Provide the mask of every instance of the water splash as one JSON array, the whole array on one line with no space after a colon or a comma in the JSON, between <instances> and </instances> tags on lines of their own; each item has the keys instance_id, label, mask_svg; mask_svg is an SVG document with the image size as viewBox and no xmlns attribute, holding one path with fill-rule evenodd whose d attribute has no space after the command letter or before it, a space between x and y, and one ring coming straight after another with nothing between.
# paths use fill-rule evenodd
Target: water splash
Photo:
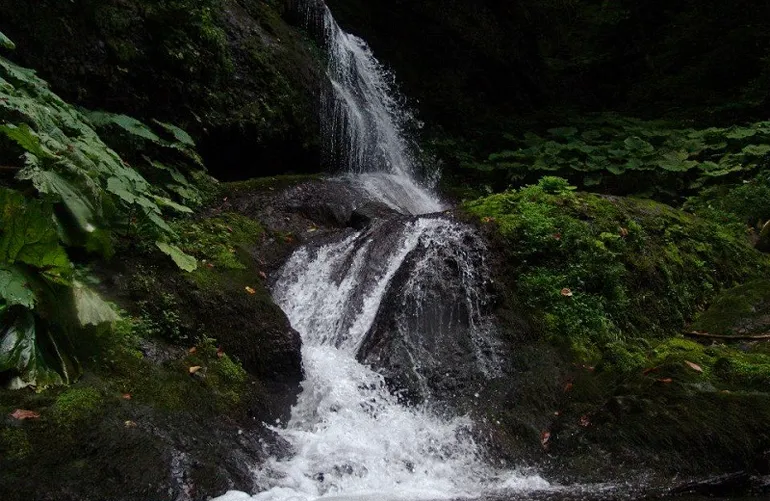
<instances>
[{"instance_id":1,"label":"water splash","mask_svg":"<svg viewBox=\"0 0 770 501\"><path fill-rule=\"evenodd\" d=\"M353 233L319 247L306 247L298 250L281 269L273 295L303 339L303 358L306 376L299 399L285 428L274 428L292 446L293 456L284 459L272 458L257 471L257 483L267 491L254 496L256 500L306 500L347 496L357 499L372 496L382 499L439 499L476 496L482 492L501 489L539 489L548 485L540 477L492 469L484 459L483 449L475 442L472 421L466 416L441 416L427 407L404 406L389 389L383 376L357 360L356 356L392 284L394 275L407 259L415 259L421 268L439 253L436 248L462 245L450 235L462 235L460 224L442 217L400 219L378 223L369 229ZM469 271L470 263L463 263L463 268Z\"/></svg>"}]
</instances>

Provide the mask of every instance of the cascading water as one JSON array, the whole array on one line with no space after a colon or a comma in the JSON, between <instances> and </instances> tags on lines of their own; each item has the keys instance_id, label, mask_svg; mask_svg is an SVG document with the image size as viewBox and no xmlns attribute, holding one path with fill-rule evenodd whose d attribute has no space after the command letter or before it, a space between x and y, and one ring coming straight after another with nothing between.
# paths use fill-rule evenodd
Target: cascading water
<instances>
[{"instance_id":1,"label":"cascading water","mask_svg":"<svg viewBox=\"0 0 770 501\"><path fill-rule=\"evenodd\" d=\"M272 428L292 446L290 456L270 459L256 470L257 500L366 499L439 499L472 497L508 489L521 490L541 489L548 485L542 478L490 467L475 437L472 421L466 416L454 416L429 402L434 394L425 374L441 365L435 362L442 346L469 353L467 362L481 378L493 377L499 368L489 320L482 313L487 275L480 257L484 248L472 229L439 213L445 205L416 180L415 161L403 133L404 114L390 92L390 77L372 55L365 42L341 30L323 2L312 0L302 3L309 20L321 21L329 60L328 74L332 87L324 117L324 129L330 149L342 153L351 183L369 198L403 214L298 249L279 271L272 294L302 338L305 380L288 424ZM419 405L407 405L384 370L375 370L387 349L376 349L388 336L373 340L372 334L386 332L397 338L421 397ZM219 500L252 499L244 493L230 492ZM383 304L396 304L396 315L387 315Z\"/></svg>"},{"instance_id":2,"label":"cascading water","mask_svg":"<svg viewBox=\"0 0 770 501\"><path fill-rule=\"evenodd\" d=\"M353 180L374 199L402 212L420 214L440 211L446 207L415 179L417 174L413 148L403 132L411 116L400 106L393 90L393 77L375 58L365 41L341 29L327 6L320 0L300 0L299 9L303 12L307 25L320 34L328 58L327 75L331 84L330 91L324 95L321 118L327 153L331 163L338 165L345 172L358 175Z\"/></svg>"}]
</instances>

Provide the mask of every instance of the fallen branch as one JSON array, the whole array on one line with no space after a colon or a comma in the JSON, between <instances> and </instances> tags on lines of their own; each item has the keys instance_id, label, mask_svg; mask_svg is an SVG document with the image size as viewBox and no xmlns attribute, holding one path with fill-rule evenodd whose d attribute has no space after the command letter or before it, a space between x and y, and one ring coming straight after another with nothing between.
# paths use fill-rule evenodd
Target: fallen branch
<instances>
[{"instance_id":1,"label":"fallen branch","mask_svg":"<svg viewBox=\"0 0 770 501\"><path fill-rule=\"evenodd\" d=\"M736 340L770 340L770 333L755 335L728 335L714 334L703 332L691 331L693 332L685 332L684 335L691 337L696 337L713 339Z\"/></svg>"}]
</instances>

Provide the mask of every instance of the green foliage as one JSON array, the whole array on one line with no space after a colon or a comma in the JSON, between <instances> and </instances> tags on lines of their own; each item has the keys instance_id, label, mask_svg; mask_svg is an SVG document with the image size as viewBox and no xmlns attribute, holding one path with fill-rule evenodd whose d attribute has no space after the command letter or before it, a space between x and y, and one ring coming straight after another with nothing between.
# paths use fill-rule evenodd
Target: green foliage
<instances>
[{"instance_id":1,"label":"green foliage","mask_svg":"<svg viewBox=\"0 0 770 501\"><path fill-rule=\"evenodd\" d=\"M660 337L677 331L723 287L770 271L768 259L751 247L745 236L718 224L649 200L601 196L571 191L566 182L546 177L540 184L482 198L464 205L465 210L486 224L494 226L502 239L513 288L524 305L539 322L552 340L571 349L586 360L595 360L603 347L613 342L640 337Z\"/></svg>"},{"instance_id":2,"label":"green foliage","mask_svg":"<svg viewBox=\"0 0 770 501\"><path fill-rule=\"evenodd\" d=\"M197 260L193 257L186 254L178 247L175 245L167 244L163 242L156 242L156 246L165 254L171 257L172 259L179 268L185 271L190 272L194 271L197 267Z\"/></svg>"},{"instance_id":3,"label":"green foliage","mask_svg":"<svg viewBox=\"0 0 770 501\"><path fill-rule=\"evenodd\" d=\"M184 203L200 204L203 195L188 178L204 181L201 164L190 136L172 125L156 123L161 131L157 134L141 122L122 115L96 114L94 121L112 124L132 136L170 152L161 158L176 163L150 168L166 173L171 183L154 186L104 143L83 114L57 97L35 73L0 57L0 166L13 176L0 177L0 379L12 387L39 386L71 382L79 373L78 363L71 355L71 336L85 329L112 324L118 317L112 306L104 301L75 270L68 255L68 249L78 248L110 258L115 240L136 239L153 241L184 270L193 271L196 261L170 242L177 237L164 219L164 211L192 212ZM176 169L187 165L185 175Z\"/></svg>"},{"instance_id":4,"label":"green foliage","mask_svg":"<svg viewBox=\"0 0 770 501\"><path fill-rule=\"evenodd\" d=\"M15 49L15 44L7 37L1 32L0 33L0 48L8 49L11 50Z\"/></svg>"},{"instance_id":5,"label":"green foliage","mask_svg":"<svg viewBox=\"0 0 770 501\"><path fill-rule=\"evenodd\" d=\"M227 269L247 269L237 255L237 248L241 245L257 242L264 235L264 230L258 222L234 213L225 213L216 217L192 222L181 222L175 226L175 230L180 236L180 245L183 250L211 266Z\"/></svg>"},{"instance_id":6,"label":"green foliage","mask_svg":"<svg viewBox=\"0 0 770 501\"><path fill-rule=\"evenodd\" d=\"M503 151L491 154L485 163L464 163L465 168L489 171L502 171L510 182L531 181L546 173L567 177L586 187L636 193L674 196L683 191L694 190L713 182L748 177L767 162L767 156L770 151L770 122L724 128L696 129L662 121L645 121L622 117L612 114L602 114L573 120L573 126L548 129L544 135L527 133L521 138L508 136L511 147Z\"/></svg>"},{"instance_id":7,"label":"green foliage","mask_svg":"<svg viewBox=\"0 0 770 501\"><path fill-rule=\"evenodd\" d=\"M101 112L88 112L88 118L108 144L117 151L153 185L155 192L152 198L162 208L169 208L179 213L189 213L193 211L188 207L199 207L210 194L210 188L216 181L205 174L202 161L196 151L193 139L184 131L175 126L154 120L156 130L140 121L128 116ZM119 184L115 188L121 196L125 191Z\"/></svg>"},{"instance_id":8,"label":"green foliage","mask_svg":"<svg viewBox=\"0 0 770 501\"><path fill-rule=\"evenodd\" d=\"M73 426L82 425L82 421L86 420L93 416L97 415L104 400L101 394L94 388L87 387L83 388L72 388L65 390L62 394L58 396L51 409L52 418L60 424L67 426Z\"/></svg>"},{"instance_id":9,"label":"green foliage","mask_svg":"<svg viewBox=\"0 0 770 501\"><path fill-rule=\"evenodd\" d=\"M732 222L739 223L743 226L761 227L763 223L770 219L770 170L761 170L757 175L738 184L728 184L710 187L689 198L684 205L685 209L701 216L710 218L723 222Z\"/></svg>"}]
</instances>

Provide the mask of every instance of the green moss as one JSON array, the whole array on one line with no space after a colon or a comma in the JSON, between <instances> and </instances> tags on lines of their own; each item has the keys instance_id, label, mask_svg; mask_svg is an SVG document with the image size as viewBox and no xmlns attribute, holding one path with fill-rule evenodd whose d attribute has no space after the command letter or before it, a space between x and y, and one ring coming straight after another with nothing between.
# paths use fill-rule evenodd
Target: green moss
<instances>
[{"instance_id":1,"label":"green moss","mask_svg":"<svg viewBox=\"0 0 770 501\"><path fill-rule=\"evenodd\" d=\"M22 460L29 456L32 450L25 430L17 428L0 429L0 448L1 454L11 460Z\"/></svg>"},{"instance_id":2,"label":"green moss","mask_svg":"<svg viewBox=\"0 0 770 501\"><path fill-rule=\"evenodd\" d=\"M50 415L53 420L59 424L65 426L74 426L79 422L87 420L98 415L104 402L102 395L96 389L88 387L82 388L73 387L66 390L57 397L50 411Z\"/></svg>"},{"instance_id":3,"label":"green moss","mask_svg":"<svg viewBox=\"0 0 770 501\"><path fill-rule=\"evenodd\" d=\"M203 266L238 270L246 269L246 266L238 256L237 247L245 245L254 245L264 234L264 228L256 221L235 213L225 213L215 217L192 222L188 221L180 221L174 226L181 239L180 247L186 252L198 258Z\"/></svg>"},{"instance_id":4,"label":"green moss","mask_svg":"<svg viewBox=\"0 0 770 501\"><path fill-rule=\"evenodd\" d=\"M244 181L224 183L221 186L222 191L225 196L236 196L257 193L267 191L277 191L305 182L322 179L324 175L314 174L306 175L286 175L254 178Z\"/></svg>"},{"instance_id":5,"label":"green moss","mask_svg":"<svg viewBox=\"0 0 770 501\"><path fill-rule=\"evenodd\" d=\"M511 288L552 341L571 348L582 360L595 361L604 345L633 338L661 338L678 331L723 288L770 271L768 258L753 249L745 237L732 229L650 200L602 196L572 191L566 181L548 177L536 185L489 196L463 205L465 211L495 229L506 257Z\"/></svg>"},{"instance_id":6,"label":"green moss","mask_svg":"<svg viewBox=\"0 0 770 501\"><path fill-rule=\"evenodd\" d=\"M770 321L767 317L770 312L770 280L762 279L757 279L728 290L719 295L706 311L699 315L692 325L692 330L703 331L714 334L732 334L765 332L770 326Z\"/></svg>"}]
</instances>

